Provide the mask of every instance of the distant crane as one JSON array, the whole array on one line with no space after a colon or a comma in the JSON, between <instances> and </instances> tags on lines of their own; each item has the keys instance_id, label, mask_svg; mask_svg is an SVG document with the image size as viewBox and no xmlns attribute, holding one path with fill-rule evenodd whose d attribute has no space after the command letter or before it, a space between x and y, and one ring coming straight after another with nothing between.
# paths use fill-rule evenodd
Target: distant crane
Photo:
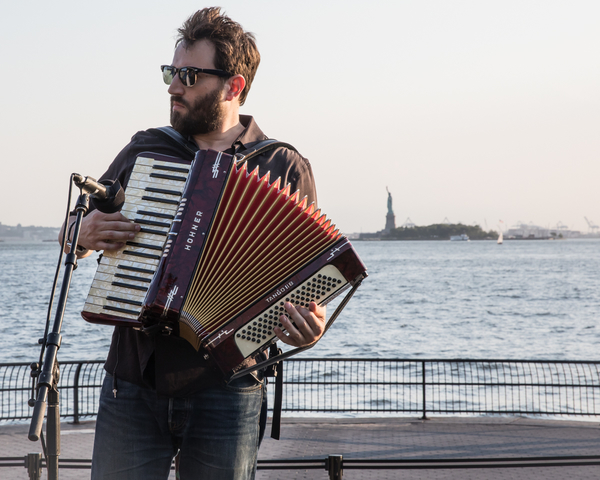
<instances>
[{"instance_id":1,"label":"distant crane","mask_svg":"<svg viewBox=\"0 0 600 480\"><path fill-rule=\"evenodd\" d=\"M594 223L594 222L587 219L588 218L584 216L584 218L586 221L588 225L588 233L595 234L597 229L600 228L599 226Z\"/></svg>"},{"instance_id":2,"label":"distant crane","mask_svg":"<svg viewBox=\"0 0 600 480\"><path fill-rule=\"evenodd\" d=\"M448 218L446 216L442 222L442 224L450 225L450 222Z\"/></svg>"},{"instance_id":3,"label":"distant crane","mask_svg":"<svg viewBox=\"0 0 600 480\"><path fill-rule=\"evenodd\" d=\"M560 221L559 221L556 226L556 229L559 230L567 230L568 228L569 227L565 225Z\"/></svg>"},{"instance_id":4,"label":"distant crane","mask_svg":"<svg viewBox=\"0 0 600 480\"><path fill-rule=\"evenodd\" d=\"M406 218L408 219L401 225L401 227L406 228L413 228L417 226L412 222L413 221L409 218Z\"/></svg>"}]
</instances>

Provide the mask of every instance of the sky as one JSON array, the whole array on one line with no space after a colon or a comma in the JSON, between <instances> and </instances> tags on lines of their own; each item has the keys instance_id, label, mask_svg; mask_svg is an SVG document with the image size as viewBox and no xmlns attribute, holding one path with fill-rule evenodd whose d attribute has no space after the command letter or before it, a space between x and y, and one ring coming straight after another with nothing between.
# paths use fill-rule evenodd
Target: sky
<instances>
[{"instance_id":1,"label":"sky","mask_svg":"<svg viewBox=\"0 0 600 480\"><path fill-rule=\"evenodd\" d=\"M596 1L448 1L266 1L220 1L226 13L256 35L262 61L242 113L252 114L266 135L292 144L310 161L316 178L320 207L344 233L373 232L384 228L387 209L387 187L392 195L397 227L410 218L417 226L443 222L477 224L488 230L528 222L553 228L558 223L587 232L585 217L600 225L600 3ZM101 2L58 0L51 2L34 0L5 4L0 21L0 52L4 65L0 81L0 142L1 154L0 222L7 225L60 226L66 208L70 174L74 172L98 178L136 131L168 124L169 98L158 67L171 62L176 30L193 11L211 5L188 1L108 0Z\"/></svg>"}]
</instances>

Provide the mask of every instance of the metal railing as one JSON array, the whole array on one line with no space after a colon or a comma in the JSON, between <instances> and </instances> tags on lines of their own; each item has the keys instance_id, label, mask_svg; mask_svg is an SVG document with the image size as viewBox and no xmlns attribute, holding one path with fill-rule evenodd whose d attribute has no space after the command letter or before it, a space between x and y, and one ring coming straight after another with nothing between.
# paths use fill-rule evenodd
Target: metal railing
<instances>
[{"instance_id":1,"label":"metal railing","mask_svg":"<svg viewBox=\"0 0 600 480\"><path fill-rule=\"evenodd\" d=\"M331 415L337 413L360 415L416 414L425 417L429 414L447 414L451 415L484 414L570 416L600 416L600 362L505 360L368 359L336 358L297 359L285 360L283 385L284 389L282 411L290 412ZM72 417L74 421L96 415L100 390L104 374L102 361L61 362L60 370L61 417ZM0 421L28 419L32 415L27 403L32 393L29 364L0 364ZM268 395L272 396L274 388L270 388Z\"/></svg>"},{"instance_id":2,"label":"metal railing","mask_svg":"<svg viewBox=\"0 0 600 480\"><path fill-rule=\"evenodd\" d=\"M600 465L600 455L522 457L490 457L468 458L377 459L345 458L338 454L331 454L323 457L298 459L257 459L257 470L288 470L299 471L326 470L329 480L341 480L345 470L372 470L371 476L375 476L374 471L381 470L440 470L463 469L497 469L518 468L583 467ZM32 453L22 457L0 457L0 467L24 467L30 472L30 478L38 478L43 468L48 468L41 454ZM59 469L91 469L92 459L67 459L59 458ZM171 470L176 469L173 464ZM540 476L534 474L536 479ZM520 478L526 474L522 473Z\"/></svg>"},{"instance_id":3,"label":"metal railing","mask_svg":"<svg viewBox=\"0 0 600 480\"><path fill-rule=\"evenodd\" d=\"M59 364L60 370L59 387L61 411L61 417L71 417L75 423L79 422L80 417L96 416L97 412L101 386L104 376L103 361L80 361L78 362L64 362ZM24 363L0 364L0 421L30 419L34 410L28 406L28 401L32 395L32 382L30 364Z\"/></svg>"},{"instance_id":4,"label":"metal railing","mask_svg":"<svg viewBox=\"0 0 600 480\"><path fill-rule=\"evenodd\" d=\"M283 410L289 412L308 412L312 414L324 412L389 414L396 413L419 414L425 418L429 414L484 414L593 416L600 415L600 362L517 360L439 360L321 358L308 360L294 359L285 362Z\"/></svg>"}]
</instances>

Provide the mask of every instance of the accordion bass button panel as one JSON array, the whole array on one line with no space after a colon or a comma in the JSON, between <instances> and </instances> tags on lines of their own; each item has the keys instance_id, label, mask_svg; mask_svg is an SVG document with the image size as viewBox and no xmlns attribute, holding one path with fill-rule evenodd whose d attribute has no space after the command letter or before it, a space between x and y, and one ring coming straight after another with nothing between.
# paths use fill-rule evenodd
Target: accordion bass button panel
<instances>
[{"instance_id":1,"label":"accordion bass button panel","mask_svg":"<svg viewBox=\"0 0 600 480\"><path fill-rule=\"evenodd\" d=\"M134 239L128 242L124 248L114 252L104 252L95 276L82 313L86 312L117 317L132 320L138 320L147 291L160 260L166 240L179 205L187 176L188 165L156 160L152 158L138 157L127 186L125 203L121 211L123 215L140 225L141 229Z\"/></svg>"},{"instance_id":2,"label":"accordion bass button panel","mask_svg":"<svg viewBox=\"0 0 600 480\"><path fill-rule=\"evenodd\" d=\"M278 318L282 315L289 317L284 307L286 301L296 306L308 307L311 300L320 305L326 304L350 285L337 268L332 265L326 265L293 290L286 293L285 297L280 298L259 315L253 318L242 327L238 329L235 335L235 342L243 356L247 357L258 351L262 351L277 339L273 330L275 326L283 327Z\"/></svg>"}]
</instances>

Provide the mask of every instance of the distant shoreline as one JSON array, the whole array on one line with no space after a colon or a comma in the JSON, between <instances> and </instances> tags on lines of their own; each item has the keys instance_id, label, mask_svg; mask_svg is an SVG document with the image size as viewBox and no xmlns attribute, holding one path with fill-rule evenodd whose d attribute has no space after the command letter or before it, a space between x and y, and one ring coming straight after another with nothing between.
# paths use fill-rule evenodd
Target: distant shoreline
<instances>
[{"instance_id":1,"label":"distant shoreline","mask_svg":"<svg viewBox=\"0 0 600 480\"><path fill-rule=\"evenodd\" d=\"M410 238L406 239L390 238L374 238L370 239L350 238L351 242L385 242L408 241L433 241L450 242L449 238L444 239L436 238ZM600 235L590 236L566 237L561 238L551 237L518 238L504 238L503 242L514 241L536 241L543 240L560 241L569 240L592 239L600 239ZM496 242L498 238L487 238L483 239L471 239L468 241L457 241L451 243L486 242L484 241Z\"/></svg>"},{"instance_id":2,"label":"distant shoreline","mask_svg":"<svg viewBox=\"0 0 600 480\"><path fill-rule=\"evenodd\" d=\"M58 240L49 238L47 239L31 239L8 237L0 238L0 243L12 244L23 243L51 243L53 242L58 244Z\"/></svg>"}]
</instances>

